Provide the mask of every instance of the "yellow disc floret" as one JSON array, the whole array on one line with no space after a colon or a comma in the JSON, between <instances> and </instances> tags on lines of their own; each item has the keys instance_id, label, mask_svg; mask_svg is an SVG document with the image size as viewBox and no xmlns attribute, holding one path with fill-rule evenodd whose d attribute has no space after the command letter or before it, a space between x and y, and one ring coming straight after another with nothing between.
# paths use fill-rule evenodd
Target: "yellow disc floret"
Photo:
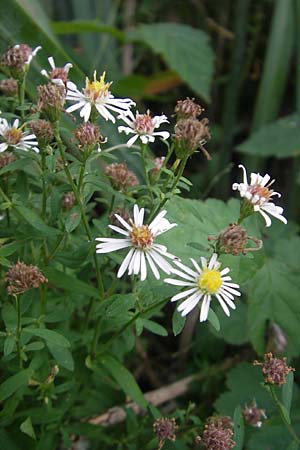
<instances>
[{"instance_id":1,"label":"yellow disc floret","mask_svg":"<svg viewBox=\"0 0 300 450\"><path fill-rule=\"evenodd\" d=\"M107 95L112 82L105 83L105 77L106 73L104 71L98 82L96 71L94 71L94 79L95 80L91 81L87 78L86 79L86 85L84 91L85 95L95 102L99 97L102 97Z\"/></svg>"},{"instance_id":2,"label":"yellow disc floret","mask_svg":"<svg viewBox=\"0 0 300 450\"><path fill-rule=\"evenodd\" d=\"M143 225L139 227L133 225L132 230L130 234L131 240L133 246L139 248L146 248L151 246L153 242L153 237L149 229L148 225Z\"/></svg>"},{"instance_id":3,"label":"yellow disc floret","mask_svg":"<svg viewBox=\"0 0 300 450\"><path fill-rule=\"evenodd\" d=\"M198 285L201 290L202 291L209 294L213 294L217 293L222 284L222 280L220 272L217 270L210 270L206 268L203 271L198 279Z\"/></svg>"}]
</instances>

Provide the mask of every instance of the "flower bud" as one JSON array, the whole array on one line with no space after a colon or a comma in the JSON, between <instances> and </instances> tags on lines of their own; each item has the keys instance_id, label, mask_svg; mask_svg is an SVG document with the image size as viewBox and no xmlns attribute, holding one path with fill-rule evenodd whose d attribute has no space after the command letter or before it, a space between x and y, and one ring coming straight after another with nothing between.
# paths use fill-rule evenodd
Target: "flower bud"
<instances>
[{"instance_id":1,"label":"flower bud","mask_svg":"<svg viewBox=\"0 0 300 450\"><path fill-rule=\"evenodd\" d=\"M63 195L62 202L62 207L64 210L68 210L72 208L74 206L75 202L75 196L73 192L68 192Z\"/></svg>"},{"instance_id":2,"label":"flower bud","mask_svg":"<svg viewBox=\"0 0 300 450\"><path fill-rule=\"evenodd\" d=\"M243 409L243 413L244 417L246 423L254 427L261 427L262 425L262 419L266 419L267 417L265 413L265 410L257 408L257 405L255 400L253 400L252 404L248 406L247 403Z\"/></svg>"},{"instance_id":3,"label":"flower bud","mask_svg":"<svg viewBox=\"0 0 300 450\"><path fill-rule=\"evenodd\" d=\"M177 120L185 118L185 119L190 118L196 119L204 110L200 105L194 102L194 98L190 99L188 96L185 100L178 100L176 105L175 108L175 113L177 117Z\"/></svg>"},{"instance_id":4,"label":"flower bud","mask_svg":"<svg viewBox=\"0 0 300 450\"><path fill-rule=\"evenodd\" d=\"M78 127L77 127L74 133L77 140L78 140L80 148L93 147L98 144L98 151L101 151L100 146L100 144L106 142L106 141L101 134L99 127L90 122L85 122L87 123L83 123Z\"/></svg>"},{"instance_id":5,"label":"flower bud","mask_svg":"<svg viewBox=\"0 0 300 450\"><path fill-rule=\"evenodd\" d=\"M135 186L139 184L138 180L136 176L132 171L128 169L127 165L124 163L114 163L107 166L105 170L105 173L109 178L113 187L117 190L125 192L126 188Z\"/></svg>"},{"instance_id":6,"label":"flower bud","mask_svg":"<svg viewBox=\"0 0 300 450\"><path fill-rule=\"evenodd\" d=\"M234 448L236 444L232 439L233 435L233 427L232 420L227 417L211 417L207 419L202 436L197 436L197 444L201 444L205 450L230 450Z\"/></svg>"},{"instance_id":7,"label":"flower bud","mask_svg":"<svg viewBox=\"0 0 300 450\"><path fill-rule=\"evenodd\" d=\"M181 159L187 155L192 155L199 147L207 159L211 159L210 155L204 147L205 143L211 138L209 131L208 124L208 119L203 119L200 121L194 118L190 118L186 119L180 119L175 126L175 142L176 146L175 148L176 156Z\"/></svg>"},{"instance_id":8,"label":"flower bud","mask_svg":"<svg viewBox=\"0 0 300 450\"><path fill-rule=\"evenodd\" d=\"M29 129L34 133L38 141L39 146L41 149L53 141L54 135L53 129L51 123L45 120L41 119L35 121L31 121L28 125Z\"/></svg>"},{"instance_id":9,"label":"flower bud","mask_svg":"<svg viewBox=\"0 0 300 450\"><path fill-rule=\"evenodd\" d=\"M55 122L59 120L62 111L64 106L66 93L64 85L55 84L50 82L49 84L43 85L38 86L38 110L41 110L47 115L50 122Z\"/></svg>"},{"instance_id":10,"label":"flower bud","mask_svg":"<svg viewBox=\"0 0 300 450\"><path fill-rule=\"evenodd\" d=\"M154 422L153 427L154 432L158 438L159 444L158 450L160 450L163 446L166 440L176 441L176 431L178 427L174 418L168 419L170 418L159 418Z\"/></svg>"},{"instance_id":11,"label":"flower bud","mask_svg":"<svg viewBox=\"0 0 300 450\"><path fill-rule=\"evenodd\" d=\"M7 165L15 161L16 159L16 157L10 152L6 151L1 154L0 155L0 169L1 169Z\"/></svg>"},{"instance_id":12,"label":"flower bud","mask_svg":"<svg viewBox=\"0 0 300 450\"><path fill-rule=\"evenodd\" d=\"M17 81L13 78L8 78L6 79L2 79L0 82L0 91L2 91L5 95L9 96L13 96L17 95L18 90L18 86Z\"/></svg>"},{"instance_id":13,"label":"flower bud","mask_svg":"<svg viewBox=\"0 0 300 450\"><path fill-rule=\"evenodd\" d=\"M40 46L36 47L34 50L26 44L17 44L7 50L2 59L1 64L9 70L12 77L19 80L23 78L28 69L30 63L32 59L41 48Z\"/></svg>"}]
</instances>

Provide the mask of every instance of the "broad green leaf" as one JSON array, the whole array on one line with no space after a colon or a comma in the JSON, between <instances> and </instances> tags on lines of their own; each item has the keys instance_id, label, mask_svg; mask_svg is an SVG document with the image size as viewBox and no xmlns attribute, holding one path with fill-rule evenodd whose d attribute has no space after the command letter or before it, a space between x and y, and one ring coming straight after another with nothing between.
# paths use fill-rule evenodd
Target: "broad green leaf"
<instances>
[{"instance_id":1,"label":"broad green leaf","mask_svg":"<svg viewBox=\"0 0 300 450\"><path fill-rule=\"evenodd\" d=\"M233 418L234 424L234 436L233 438L236 444L234 448L234 450L241 450L243 449L244 439L244 420L243 418L241 406L237 406L235 409Z\"/></svg>"},{"instance_id":2,"label":"broad green leaf","mask_svg":"<svg viewBox=\"0 0 300 450\"><path fill-rule=\"evenodd\" d=\"M291 372L287 375L286 380L282 388L282 403L283 405L286 409L289 416L290 416L290 413L293 395L294 378L294 374L295 373Z\"/></svg>"},{"instance_id":3,"label":"broad green leaf","mask_svg":"<svg viewBox=\"0 0 300 450\"><path fill-rule=\"evenodd\" d=\"M48 340L47 345L51 353L55 359L59 366L63 367L71 371L75 370L74 369L74 363L72 355L70 351L66 348L59 345L55 345L51 343Z\"/></svg>"},{"instance_id":4,"label":"broad green leaf","mask_svg":"<svg viewBox=\"0 0 300 450\"><path fill-rule=\"evenodd\" d=\"M19 443L20 442L16 443L13 439L11 433L10 433L3 428L1 428L0 431L0 438L1 446L6 450L20 450Z\"/></svg>"},{"instance_id":5,"label":"broad green leaf","mask_svg":"<svg viewBox=\"0 0 300 450\"><path fill-rule=\"evenodd\" d=\"M65 222L65 228L68 233L70 233L75 230L80 223L81 221L81 214L80 209L77 205L70 210Z\"/></svg>"},{"instance_id":6,"label":"broad green leaf","mask_svg":"<svg viewBox=\"0 0 300 450\"><path fill-rule=\"evenodd\" d=\"M256 450L261 449L276 450L287 450L290 442L291 438L289 434L284 425L272 425L263 427L259 432L253 434L250 439L247 446L247 450Z\"/></svg>"},{"instance_id":7,"label":"broad green leaf","mask_svg":"<svg viewBox=\"0 0 300 450\"><path fill-rule=\"evenodd\" d=\"M21 431L33 439L36 440L36 438L33 426L32 425L31 419L29 416L25 421L21 423L20 428Z\"/></svg>"},{"instance_id":8,"label":"broad green leaf","mask_svg":"<svg viewBox=\"0 0 300 450\"><path fill-rule=\"evenodd\" d=\"M70 348L70 344L68 340L63 336L55 331L43 328L23 328L22 333L29 334L29 335L39 337L43 339L48 343L46 344L50 343L50 345L59 346L66 348Z\"/></svg>"},{"instance_id":9,"label":"broad green leaf","mask_svg":"<svg viewBox=\"0 0 300 450\"><path fill-rule=\"evenodd\" d=\"M294 441L288 446L287 450L298 450L299 446L300 445L296 442L298 441Z\"/></svg>"},{"instance_id":10,"label":"broad green leaf","mask_svg":"<svg viewBox=\"0 0 300 450\"><path fill-rule=\"evenodd\" d=\"M27 222L34 228L38 231L38 234L47 236L48 237L53 236L57 236L60 232L60 231L45 224L38 214L33 210L19 204L13 206L24 219Z\"/></svg>"},{"instance_id":11,"label":"broad green leaf","mask_svg":"<svg viewBox=\"0 0 300 450\"><path fill-rule=\"evenodd\" d=\"M60 271L52 267L48 267L43 269L43 273L48 279L49 283L54 284L56 287L64 289L70 292L75 292L78 294L86 295L98 298L99 294L98 290L90 284L88 284L70 275Z\"/></svg>"},{"instance_id":12,"label":"broad green leaf","mask_svg":"<svg viewBox=\"0 0 300 450\"><path fill-rule=\"evenodd\" d=\"M127 395L141 407L147 409L147 402L144 397L140 389L133 376L126 367L121 364L117 359L112 356L107 354L101 358L100 362L110 373L123 391Z\"/></svg>"},{"instance_id":13,"label":"broad green leaf","mask_svg":"<svg viewBox=\"0 0 300 450\"><path fill-rule=\"evenodd\" d=\"M180 334L184 327L186 321L186 317L183 317L175 308L172 318L172 327L174 336L176 336L179 334Z\"/></svg>"},{"instance_id":14,"label":"broad green leaf","mask_svg":"<svg viewBox=\"0 0 300 450\"><path fill-rule=\"evenodd\" d=\"M247 313L248 309L244 298L240 299L237 299L235 303L236 303L237 309L230 314L232 315L228 318L224 313L220 306L215 308L219 319L220 325L220 330L216 334L216 336L222 338L227 342L234 345L242 345L250 340L248 327L247 320Z\"/></svg>"},{"instance_id":15,"label":"broad green leaf","mask_svg":"<svg viewBox=\"0 0 300 450\"><path fill-rule=\"evenodd\" d=\"M151 320L146 319L142 319L143 324L144 328L145 328L151 332L160 336L167 336L168 334L167 330L161 325Z\"/></svg>"},{"instance_id":16,"label":"broad green leaf","mask_svg":"<svg viewBox=\"0 0 300 450\"><path fill-rule=\"evenodd\" d=\"M15 345L15 337L13 336L8 336L5 338L4 345L4 356L7 356L12 353Z\"/></svg>"},{"instance_id":17,"label":"broad green leaf","mask_svg":"<svg viewBox=\"0 0 300 450\"><path fill-rule=\"evenodd\" d=\"M13 394L20 388L27 385L29 379L33 372L29 369L25 369L10 377L3 382L0 386L0 402L4 401L5 400Z\"/></svg>"},{"instance_id":18,"label":"broad green leaf","mask_svg":"<svg viewBox=\"0 0 300 450\"><path fill-rule=\"evenodd\" d=\"M300 156L300 116L295 114L283 118L268 125L264 126L257 131L251 134L249 138L237 147L239 152L255 156L266 157L272 156L280 159L290 157Z\"/></svg>"},{"instance_id":19,"label":"broad green leaf","mask_svg":"<svg viewBox=\"0 0 300 450\"><path fill-rule=\"evenodd\" d=\"M138 26L135 30L130 31L126 34L130 40L143 42L147 45L156 53L160 54L171 69L175 71L190 87L195 92L201 96L208 102L210 99L210 90L214 68L213 65L214 55L209 44L209 38L203 31L195 29L187 25L171 23L156 23L158 24L142 25Z\"/></svg>"},{"instance_id":20,"label":"broad green leaf","mask_svg":"<svg viewBox=\"0 0 300 450\"><path fill-rule=\"evenodd\" d=\"M218 317L214 311L210 308L208 316L208 320L214 329L218 332L220 329L220 322L218 318Z\"/></svg>"}]
</instances>

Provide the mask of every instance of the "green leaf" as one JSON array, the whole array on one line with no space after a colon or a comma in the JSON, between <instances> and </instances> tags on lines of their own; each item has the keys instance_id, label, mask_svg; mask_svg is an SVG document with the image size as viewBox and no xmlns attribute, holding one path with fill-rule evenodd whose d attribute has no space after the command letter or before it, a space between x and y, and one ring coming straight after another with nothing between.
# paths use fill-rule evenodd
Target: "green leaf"
<instances>
[{"instance_id":1,"label":"green leaf","mask_svg":"<svg viewBox=\"0 0 300 450\"><path fill-rule=\"evenodd\" d=\"M65 222L65 228L68 233L70 233L75 230L80 223L81 221L81 214L80 209L77 205L70 210Z\"/></svg>"},{"instance_id":2,"label":"green leaf","mask_svg":"<svg viewBox=\"0 0 300 450\"><path fill-rule=\"evenodd\" d=\"M117 359L110 355L106 355L100 358L101 364L107 369L124 392L127 395L141 407L145 409L147 408L147 402L144 397L140 389L133 376L126 367L121 364Z\"/></svg>"},{"instance_id":3,"label":"green leaf","mask_svg":"<svg viewBox=\"0 0 300 450\"><path fill-rule=\"evenodd\" d=\"M282 403L283 405L286 409L289 416L290 416L290 412L291 408L293 394L294 378L294 373L290 372L287 376L284 384L282 388Z\"/></svg>"},{"instance_id":4,"label":"green leaf","mask_svg":"<svg viewBox=\"0 0 300 450\"><path fill-rule=\"evenodd\" d=\"M288 338L290 354L295 355L300 352L300 304L298 298L298 294L300 290L300 238L292 238L292 243L287 239L281 239L280 245L273 244L273 258L269 258L264 265L249 282L247 285L249 307L248 312L249 333L253 345L257 352L261 354L265 352L265 330L267 321L273 321L281 327ZM289 244L293 245L292 255L288 254L291 247Z\"/></svg>"},{"instance_id":5,"label":"green leaf","mask_svg":"<svg viewBox=\"0 0 300 450\"><path fill-rule=\"evenodd\" d=\"M294 441L288 446L287 450L298 450L299 446L300 445L296 442L298 441Z\"/></svg>"},{"instance_id":6,"label":"green leaf","mask_svg":"<svg viewBox=\"0 0 300 450\"><path fill-rule=\"evenodd\" d=\"M218 317L214 311L210 308L208 316L208 320L212 326L217 332L220 331L220 322Z\"/></svg>"},{"instance_id":7,"label":"green leaf","mask_svg":"<svg viewBox=\"0 0 300 450\"><path fill-rule=\"evenodd\" d=\"M36 438L33 426L32 425L31 419L29 416L25 421L21 423L20 428L21 431L33 439L36 440Z\"/></svg>"},{"instance_id":8,"label":"green leaf","mask_svg":"<svg viewBox=\"0 0 300 450\"><path fill-rule=\"evenodd\" d=\"M213 65L214 55L209 45L208 35L201 31L186 25L171 23L159 23L148 25L140 25L134 30L128 32L127 35L130 40L141 41L148 45L154 52L160 54L171 69L175 71L190 87L195 92L201 96L208 102L210 99L210 90L214 68Z\"/></svg>"},{"instance_id":9,"label":"green leaf","mask_svg":"<svg viewBox=\"0 0 300 450\"><path fill-rule=\"evenodd\" d=\"M121 31L116 28L102 23L98 20L74 20L70 21L66 21L52 22L51 27L54 32L59 35L73 34L84 33L91 33L95 32L100 33L106 33L110 34L122 42L125 41L125 34Z\"/></svg>"},{"instance_id":10,"label":"green leaf","mask_svg":"<svg viewBox=\"0 0 300 450\"><path fill-rule=\"evenodd\" d=\"M161 325L151 320L145 319L141 319L143 323L144 328L145 328L151 332L160 336L167 336L168 334L167 330Z\"/></svg>"},{"instance_id":11,"label":"green leaf","mask_svg":"<svg viewBox=\"0 0 300 450\"><path fill-rule=\"evenodd\" d=\"M237 147L238 151L241 153L247 154L255 156L266 157L272 156L280 159L283 158L299 156L300 154L300 119L298 114L293 114L270 124L264 126L257 131L251 134L249 138Z\"/></svg>"},{"instance_id":12,"label":"green leaf","mask_svg":"<svg viewBox=\"0 0 300 450\"><path fill-rule=\"evenodd\" d=\"M186 317L183 317L175 308L172 318L172 327L174 336L176 336L179 334L180 334L184 327L186 321Z\"/></svg>"},{"instance_id":13,"label":"green leaf","mask_svg":"<svg viewBox=\"0 0 300 450\"><path fill-rule=\"evenodd\" d=\"M24 219L27 222L41 234L47 236L47 237L52 236L57 236L60 232L60 231L45 224L38 214L33 210L23 206L19 204L15 204L14 207Z\"/></svg>"},{"instance_id":14,"label":"green leaf","mask_svg":"<svg viewBox=\"0 0 300 450\"><path fill-rule=\"evenodd\" d=\"M52 267L47 267L43 269L43 273L48 279L50 283L55 285L56 287L64 289L69 292L75 292L78 294L99 298L99 294L98 290L91 285L84 282L66 273L60 271Z\"/></svg>"},{"instance_id":15,"label":"green leaf","mask_svg":"<svg viewBox=\"0 0 300 450\"><path fill-rule=\"evenodd\" d=\"M7 336L4 342L4 356L6 356L10 355L13 351L15 343L15 339L14 336Z\"/></svg>"},{"instance_id":16,"label":"green leaf","mask_svg":"<svg viewBox=\"0 0 300 450\"><path fill-rule=\"evenodd\" d=\"M250 439L247 446L247 450L256 450L261 449L276 450L283 450L287 449L291 439L289 434L284 426L280 425L269 425L271 426L266 426L259 430L259 432L253 434Z\"/></svg>"},{"instance_id":17,"label":"green leaf","mask_svg":"<svg viewBox=\"0 0 300 450\"><path fill-rule=\"evenodd\" d=\"M47 345L51 353L55 359L59 366L66 368L68 370L73 371L74 369L74 361L71 352L66 348L58 345L54 345L48 341Z\"/></svg>"},{"instance_id":18,"label":"green leaf","mask_svg":"<svg viewBox=\"0 0 300 450\"><path fill-rule=\"evenodd\" d=\"M234 424L234 438L233 438L236 444L234 447L234 450L241 450L243 449L244 439L244 421L241 406L237 406L235 409L233 418Z\"/></svg>"},{"instance_id":19,"label":"green leaf","mask_svg":"<svg viewBox=\"0 0 300 450\"><path fill-rule=\"evenodd\" d=\"M29 369L25 369L10 377L3 382L0 386L0 402L4 401L5 400L13 394L20 388L27 385L29 379L33 372Z\"/></svg>"},{"instance_id":20,"label":"green leaf","mask_svg":"<svg viewBox=\"0 0 300 450\"><path fill-rule=\"evenodd\" d=\"M47 344L59 346L66 348L70 348L70 344L68 340L63 336L55 331L43 328L23 328L22 332L30 335L39 337L43 339L47 342Z\"/></svg>"}]
</instances>

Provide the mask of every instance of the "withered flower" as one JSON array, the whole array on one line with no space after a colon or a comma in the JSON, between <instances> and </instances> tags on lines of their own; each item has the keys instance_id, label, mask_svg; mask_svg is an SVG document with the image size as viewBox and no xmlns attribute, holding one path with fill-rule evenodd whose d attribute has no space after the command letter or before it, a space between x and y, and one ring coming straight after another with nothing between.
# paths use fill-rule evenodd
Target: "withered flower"
<instances>
[{"instance_id":1,"label":"withered flower","mask_svg":"<svg viewBox=\"0 0 300 450\"><path fill-rule=\"evenodd\" d=\"M51 123L46 120L40 119L35 121L31 121L28 125L29 129L34 133L38 141L39 145L40 148L44 148L47 145L52 142L54 138L54 134L53 129Z\"/></svg>"},{"instance_id":2,"label":"withered flower","mask_svg":"<svg viewBox=\"0 0 300 450\"><path fill-rule=\"evenodd\" d=\"M207 419L202 436L197 436L196 441L197 444L201 444L205 450L229 450L233 449L236 444L232 439L233 435L233 427L232 420L227 417L211 417Z\"/></svg>"},{"instance_id":3,"label":"withered flower","mask_svg":"<svg viewBox=\"0 0 300 450\"><path fill-rule=\"evenodd\" d=\"M37 91L38 89L38 110L42 110L48 117L48 118L52 123L58 120L63 109L65 101L66 94L65 87L62 85L49 82L48 84L38 86Z\"/></svg>"},{"instance_id":4,"label":"withered flower","mask_svg":"<svg viewBox=\"0 0 300 450\"><path fill-rule=\"evenodd\" d=\"M175 108L175 113L178 119L188 118L192 118L196 119L204 110L199 104L195 103L195 98L190 99L188 96L185 100L178 100L176 105Z\"/></svg>"},{"instance_id":5,"label":"withered flower","mask_svg":"<svg viewBox=\"0 0 300 450\"><path fill-rule=\"evenodd\" d=\"M34 50L26 44L17 44L7 50L2 59L1 64L7 68L10 72L13 78L20 79L22 78L27 70L32 59L37 53L41 48L40 46L36 47Z\"/></svg>"},{"instance_id":6,"label":"withered flower","mask_svg":"<svg viewBox=\"0 0 300 450\"><path fill-rule=\"evenodd\" d=\"M4 281L8 284L7 289L8 294L13 295L19 295L23 293L32 288L39 288L40 284L48 282L47 278L41 273L37 266L30 265L26 265L25 263L19 261L9 269L7 273Z\"/></svg>"},{"instance_id":7,"label":"withered flower","mask_svg":"<svg viewBox=\"0 0 300 450\"><path fill-rule=\"evenodd\" d=\"M74 133L77 140L78 140L80 148L91 147L97 145L98 147L98 151L101 151L100 144L104 143L107 141L106 140L102 135L98 126L90 122L85 122L87 123L83 123L77 127Z\"/></svg>"},{"instance_id":8,"label":"withered flower","mask_svg":"<svg viewBox=\"0 0 300 450\"><path fill-rule=\"evenodd\" d=\"M264 362L259 362L255 360L252 365L257 365L261 366L261 369L265 379L265 383L270 384L276 384L280 386L286 382L286 377L290 372L296 370L286 364L286 359L285 357L281 359L272 356L274 355L270 352L264 355Z\"/></svg>"},{"instance_id":9,"label":"withered flower","mask_svg":"<svg viewBox=\"0 0 300 450\"><path fill-rule=\"evenodd\" d=\"M75 196L73 192L68 192L64 194L62 200L62 208L66 210L68 210L72 208L74 206L75 202Z\"/></svg>"},{"instance_id":10,"label":"withered flower","mask_svg":"<svg viewBox=\"0 0 300 450\"><path fill-rule=\"evenodd\" d=\"M181 159L186 155L190 155L194 153L199 147L208 160L212 157L210 155L204 147L204 146L211 137L209 130L208 124L209 122L207 118L205 118L200 121L194 118L189 118L187 119L181 119L176 123L175 128L175 137L176 149L175 149L177 157Z\"/></svg>"},{"instance_id":11,"label":"withered flower","mask_svg":"<svg viewBox=\"0 0 300 450\"><path fill-rule=\"evenodd\" d=\"M139 184L139 182L136 176L132 171L128 169L127 165L124 163L114 163L107 166L105 170L105 173L109 178L113 187L117 190L122 191L126 190L126 188L135 186Z\"/></svg>"},{"instance_id":12,"label":"withered flower","mask_svg":"<svg viewBox=\"0 0 300 450\"><path fill-rule=\"evenodd\" d=\"M248 405L246 404L243 410L243 412L244 418L246 423L254 427L261 427L262 425L262 419L266 419L267 417L265 411L266 410L260 409L258 408L255 400L253 400L252 404Z\"/></svg>"},{"instance_id":13,"label":"withered flower","mask_svg":"<svg viewBox=\"0 0 300 450\"><path fill-rule=\"evenodd\" d=\"M176 431L178 427L174 418L159 418L154 422L153 427L154 432L156 435L158 439L159 443L158 450L162 449L163 446L166 440L176 441Z\"/></svg>"},{"instance_id":14,"label":"withered flower","mask_svg":"<svg viewBox=\"0 0 300 450\"><path fill-rule=\"evenodd\" d=\"M211 241L216 241L216 247L218 254L224 253L227 254L231 254L235 256L240 254L244 254L262 249L262 241L256 238L247 235L247 233L245 229L236 223L232 223L221 233L217 236L210 236L207 238ZM253 241L256 245L256 247L247 247L248 241Z\"/></svg>"},{"instance_id":15,"label":"withered flower","mask_svg":"<svg viewBox=\"0 0 300 450\"><path fill-rule=\"evenodd\" d=\"M0 91L2 91L5 95L10 96L14 96L17 94L18 90L18 86L17 81L13 78L9 78L7 79L2 79L0 82Z\"/></svg>"}]
</instances>

